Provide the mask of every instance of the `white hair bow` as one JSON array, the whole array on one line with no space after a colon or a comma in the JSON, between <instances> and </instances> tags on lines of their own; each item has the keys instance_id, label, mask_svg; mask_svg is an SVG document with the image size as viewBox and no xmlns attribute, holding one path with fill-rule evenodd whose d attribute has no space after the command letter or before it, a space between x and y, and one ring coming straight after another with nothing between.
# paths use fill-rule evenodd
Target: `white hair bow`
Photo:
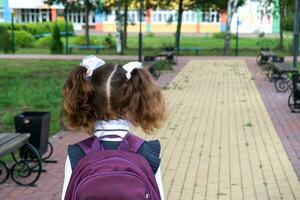
<instances>
[{"instance_id":1,"label":"white hair bow","mask_svg":"<svg viewBox=\"0 0 300 200\"><path fill-rule=\"evenodd\" d=\"M93 76L92 75L94 70L101 66L105 64L105 63L106 62L101 59L93 55L89 55L91 56L85 56L80 64L80 66L82 66L86 68L87 68L87 72L86 73L87 77Z\"/></svg>"},{"instance_id":2,"label":"white hair bow","mask_svg":"<svg viewBox=\"0 0 300 200\"><path fill-rule=\"evenodd\" d=\"M131 79L131 72L135 69L139 69L143 68L142 63L138 62L130 62L122 66L123 69L127 71L126 76L126 77L128 80Z\"/></svg>"}]
</instances>

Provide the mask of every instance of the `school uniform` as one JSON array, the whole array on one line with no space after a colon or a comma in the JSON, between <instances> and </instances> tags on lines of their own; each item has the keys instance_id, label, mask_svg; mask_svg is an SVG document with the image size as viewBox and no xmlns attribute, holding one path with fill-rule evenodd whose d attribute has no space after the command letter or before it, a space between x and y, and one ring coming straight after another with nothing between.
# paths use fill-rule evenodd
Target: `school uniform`
<instances>
[{"instance_id":1,"label":"school uniform","mask_svg":"<svg viewBox=\"0 0 300 200\"><path fill-rule=\"evenodd\" d=\"M117 149L121 139L128 133L131 125L128 121L124 120L112 120L108 121L101 121L97 122L94 136L98 137L107 135L111 135L111 134L120 136L122 138L104 138L101 143L105 149L110 150ZM161 150L160 144L158 140L151 141L146 141L142 144L137 153L143 156L148 162L152 170L155 175L156 180L160 193L161 199L164 200L164 195L163 190L161 173L160 168L160 148ZM72 172L78 161L85 155L83 151L78 144L68 145L68 154L65 165L65 177L63 186L62 197L61 199L64 200L65 193L67 189Z\"/></svg>"}]
</instances>

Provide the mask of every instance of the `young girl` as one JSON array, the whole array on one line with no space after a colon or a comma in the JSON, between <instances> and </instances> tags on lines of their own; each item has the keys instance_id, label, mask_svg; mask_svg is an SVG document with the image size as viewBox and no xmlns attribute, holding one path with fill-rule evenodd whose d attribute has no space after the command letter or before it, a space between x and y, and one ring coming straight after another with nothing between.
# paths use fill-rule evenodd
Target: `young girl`
<instances>
[{"instance_id":1,"label":"young girl","mask_svg":"<svg viewBox=\"0 0 300 200\"><path fill-rule=\"evenodd\" d=\"M95 56L88 56L83 59L80 65L71 72L63 88L63 98L62 119L65 126L71 130L83 130L87 133L92 136L100 137L110 135L117 135L121 138L114 138L106 137L101 142L105 149L116 149L122 139L127 133L132 125L139 126L147 133L151 133L154 129L159 127L161 122L164 117L165 109L164 100L159 88L149 73L143 69L142 64L138 62L131 62L125 65L105 64L105 62ZM143 156L149 163L155 176L161 198L164 199L160 167L160 144L158 140L153 141L145 141L139 149L137 153ZM63 200L70 180L72 171L78 162L85 154L78 144L68 146L68 155L65 166L65 176L62 195Z\"/></svg>"}]
</instances>

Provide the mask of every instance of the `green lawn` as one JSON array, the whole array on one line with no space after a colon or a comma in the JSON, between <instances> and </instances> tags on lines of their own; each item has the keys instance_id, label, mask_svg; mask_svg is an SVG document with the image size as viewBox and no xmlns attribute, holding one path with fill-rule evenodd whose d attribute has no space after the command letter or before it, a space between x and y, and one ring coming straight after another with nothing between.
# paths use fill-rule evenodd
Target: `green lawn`
<instances>
[{"instance_id":1,"label":"green lawn","mask_svg":"<svg viewBox=\"0 0 300 200\"><path fill-rule=\"evenodd\" d=\"M224 40L220 38L217 38L205 36L181 36L181 47L201 47L205 49L199 55L207 55L211 56L218 55L223 55ZM257 55L258 50L263 47L268 47L274 49L278 46L279 38L261 38L255 37L253 38L239 38L239 55ZM172 35L160 36L152 35L144 35L143 39L143 43L144 55L152 55L157 53L163 48L167 46L174 46L174 41L175 37ZM138 40L138 36L128 36L128 44L127 48L124 53L126 55L137 55ZM48 48L36 48L18 49L16 53L23 54L49 54L50 52ZM282 55L290 55L290 50L292 42L292 37L285 37L285 50L280 52L274 51ZM96 45L103 45L106 35L102 35L100 36L90 36ZM99 54L105 55L109 55L116 54L115 49L106 49ZM86 51L74 50L73 54L88 54L95 53L95 51ZM231 54L234 56L235 40L234 37L231 41ZM69 38L69 44L73 44L78 36L73 36ZM182 55L194 55L194 52L182 52ZM63 40L64 43L64 37Z\"/></svg>"},{"instance_id":2,"label":"green lawn","mask_svg":"<svg viewBox=\"0 0 300 200\"><path fill-rule=\"evenodd\" d=\"M61 105L61 90L68 74L71 69L78 65L78 61L37 61L21 60L17 61L7 60L0 60L0 128L0 132L9 131L14 131L14 126L13 117L23 111L51 111L51 120L50 133L51 135L60 130L59 116Z\"/></svg>"}]
</instances>

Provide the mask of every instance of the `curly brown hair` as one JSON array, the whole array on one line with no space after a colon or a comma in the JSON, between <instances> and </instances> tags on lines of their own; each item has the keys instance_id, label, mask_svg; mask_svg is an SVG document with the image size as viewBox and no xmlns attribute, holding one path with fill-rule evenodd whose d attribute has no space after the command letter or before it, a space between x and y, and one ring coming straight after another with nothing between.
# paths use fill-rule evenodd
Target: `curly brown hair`
<instances>
[{"instance_id":1,"label":"curly brown hair","mask_svg":"<svg viewBox=\"0 0 300 200\"><path fill-rule=\"evenodd\" d=\"M122 119L129 120L135 126L139 126L147 133L151 133L155 128L159 128L160 124L163 120L165 112L165 103L159 87L148 72L144 69L133 69L131 79L126 79L126 72L121 65L106 64L95 70L89 80L86 77L87 68L80 66L76 67L69 75L62 92L63 99L62 114L62 121L65 127L71 130L76 130L83 128L88 134L93 134L96 122L102 120L106 121L116 119Z\"/></svg>"}]
</instances>

